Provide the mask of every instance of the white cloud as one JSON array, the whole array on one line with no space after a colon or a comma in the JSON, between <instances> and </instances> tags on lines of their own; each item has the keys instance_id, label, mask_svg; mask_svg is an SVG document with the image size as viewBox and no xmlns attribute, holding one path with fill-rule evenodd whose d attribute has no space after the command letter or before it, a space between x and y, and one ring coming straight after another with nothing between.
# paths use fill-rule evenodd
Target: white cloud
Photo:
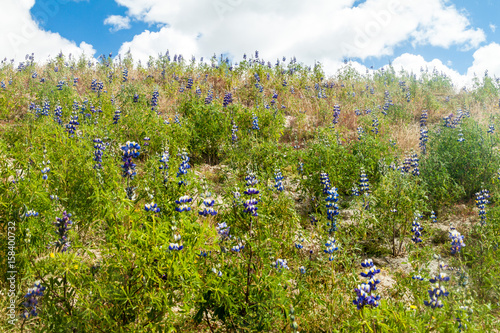
<instances>
[{"instance_id":1,"label":"white cloud","mask_svg":"<svg viewBox=\"0 0 500 333\"><path fill-rule=\"evenodd\" d=\"M500 45L493 42L476 50L473 55L473 62L472 66L468 68L467 75L469 77L473 77L475 74L480 77L484 75L485 71L488 70L489 75L492 76L500 77L500 63L498 60L500 57Z\"/></svg>"},{"instance_id":2,"label":"white cloud","mask_svg":"<svg viewBox=\"0 0 500 333\"><path fill-rule=\"evenodd\" d=\"M78 57L82 54L89 56L93 56L95 52L92 45L82 42L78 47L74 42L61 37L58 33L54 33L41 29L31 16L30 11L34 4L35 0L2 0L3 5L9 10L0 11L0 30L3 32L0 35L0 56L3 60L4 57L18 61L23 61L26 54L35 53L35 59L38 61L45 61L49 56L54 57L62 51L65 55L71 54ZM39 11L33 14L39 20L48 20L59 12L59 3L57 1L43 3L46 5Z\"/></svg>"},{"instance_id":3,"label":"white cloud","mask_svg":"<svg viewBox=\"0 0 500 333\"><path fill-rule=\"evenodd\" d=\"M495 25L491 23L490 22L489 27L494 34L496 30L496 25Z\"/></svg>"},{"instance_id":4,"label":"white cloud","mask_svg":"<svg viewBox=\"0 0 500 333\"><path fill-rule=\"evenodd\" d=\"M107 25L111 25L110 32L115 32L124 29L130 29L131 25L130 24L130 19L131 18L118 15L110 15L104 20L104 24Z\"/></svg>"},{"instance_id":5,"label":"white cloud","mask_svg":"<svg viewBox=\"0 0 500 333\"><path fill-rule=\"evenodd\" d=\"M151 24L164 23L170 25L156 34L152 33L142 34L122 47L122 51L130 50L135 59L146 60L145 55L154 55L169 49L173 53L181 53L186 57L193 55L207 57L214 53L230 53L238 57L258 50L265 59L275 59L282 56L294 56L307 63L312 63L316 60L323 63L338 61L345 57L358 57L362 59L372 56L393 56L394 48L409 40L415 45L429 45L448 48L454 45L464 49L476 48L486 38L483 30L471 27L466 16L445 0L423 0L417 1L395 0L368 0L353 8L354 0L318 0L314 4L301 0L254 0L173 0L168 2L161 0L114 0L128 9L128 15ZM177 40L174 47L171 40L175 36L185 41ZM155 39L155 43L148 42L148 36ZM194 39L200 32L203 37Z\"/></svg>"}]
</instances>

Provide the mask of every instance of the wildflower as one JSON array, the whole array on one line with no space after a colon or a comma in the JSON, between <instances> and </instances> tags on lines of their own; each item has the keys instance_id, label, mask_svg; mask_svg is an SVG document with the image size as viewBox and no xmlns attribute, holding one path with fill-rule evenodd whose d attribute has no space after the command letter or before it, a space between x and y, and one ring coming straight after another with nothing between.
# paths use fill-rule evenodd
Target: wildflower
<instances>
[{"instance_id":1,"label":"wildflower","mask_svg":"<svg viewBox=\"0 0 500 333\"><path fill-rule=\"evenodd\" d=\"M338 124L339 119L340 115L340 106L337 104L335 104L333 110L333 117L332 124L333 122L332 128L334 128L336 124Z\"/></svg>"},{"instance_id":2,"label":"wildflower","mask_svg":"<svg viewBox=\"0 0 500 333\"><path fill-rule=\"evenodd\" d=\"M212 272L218 276L218 277L222 277L223 273L219 270L217 270L214 266L212 269Z\"/></svg>"},{"instance_id":3,"label":"wildflower","mask_svg":"<svg viewBox=\"0 0 500 333\"><path fill-rule=\"evenodd\" d=\"M336 245L336 241L333 237L329 237L326 243L325 244L326 249L324 249L325 254L329 254L329 261L333 261L335 258L335 256L333 256L333 253L338 250L338 246Z\"/></svg>"},{"instance_id":4,"label":"wildflower","mask_svg":"<svg viewBox=\"0 0 500 333\"><path fill-rule=\"evenodd\" d=\"M222 239L228 238L229 236L230 227L229 226L228 227L226 222L218 223L218 224L216 228L218 234L221 238Z\"/></svg>"},{"instance_id":5,"label":"wildflower","mask_svg":"<svg viewBox=\"0 0 500 333\"><path fill-rule=\"evenodd\" d=\"M154 111L158 104L158 101L159 93L157 89L155 89L152 94L151 103L151 110Z\"/></svg>"},{"instance_id":6,"label":"wildflower","mask_svg":"<svg viewBox=\"0 0 500 333\"><path fill-rule=\"evenodd\" d=\"M299 234L299 236L295 243L295 247L300 250L301 249L303 248L304 237L303 239L302 234Z\"/></svg>"},{"instance_id":7,"label":"wildflower","mask_svg":"<svg viewBox=\"0 0 500 333\"><path fill-rule=\"evenodd\" d=\"M67 234L73 223L70 219L71 215L64 210L62 218L56 218L56 222L53 222L56 228L56 234L60 237L54 244L57 250L61 252L65 252L70 246L70 242L67 239Z\"/></svg>"},{"instance_id":8,"label":"wildflower","mask_svg":"<svg viewBox=\"0 0 500 333\"><path fill-rule=\"evenodd\" d=\"M236 134L238 130L238 126L234 123L234 120L231 120L231 124L232 126L231 131L232 135L231 136L232 144L234 144L236 143L238 138Z\"/></svg>"},{"instance_id":9,"label":"wildflower","mask_svg":"<svg viewBox=\"0 0 500 333\"><path fill-rule=\"evenodd\" d=\"M414 220L412 223L412 228L411 230L414 235L413 234L412 241L416 244L417 244L423 241L422 240L420 237L421 235L421 232L423 229L420 224L419 222L419 218L421 217L419 213L416 213L414 219Z\"/></svg>"},{"instance_id":10,"label":"wildflower","mask_svg":"<svg viewBox=\"0 0 500 333\"><path fill-rule=\"evenodd\" d=\"M282 192L284 189L283 182L282 184L283 177L281 172L278 168L275 172L274 176L276 184L274 186L278 192Z\"/></svg>"},{"instance_id":11,"label":"wildflower","mask_svg":"<svg viewBox=\"0 0 500 333\"><path fill-rule=\"evenodd\" d=\"M36 217L40 214L39 213L33 210L29 210L25 213L25 217Z\"/></svg>"},{"instance_id":12,"label":"wildflower","mask_svg":"<svg viewBox=\"0 0 500 333\"><path fill-rule=\"evenodd\" d=\"M118 107L115 111L113 118L113 124L118 124L118 122L121 116L121 111Z\"/></svg>"},{"instance_id":13,"label":"wildflower","mask_svg":"<svg viewBox=\"0 0 500 333\"><path fill-rule=\"evenodd\" d=\"M148 212L150 211L156 213L160 212L160 208L158 207L156 203L152 202L148 204L145 204L144 209Z\"/></svg>"},{"instance_id":14,"label":"wildflower","mask_svg":"<svg viewBox=\"0 0 500 333\"><path fill-rule=\"evenodd\" d=\"M253 118L252 125L252 129L255 130L260 130L259 124L258 123L258 119L257 115L253 114L252 117Z\"/></svg>"},{"instance_id":15,"label":"wildflower","mask_svg":"<svg viewBox=\"0 0 500 333\"><path fill-rule=\"evenodd\" d=\"M358 135L358 140L362 140L364 133L364 131L362 127L358 127L357 129Z\"/></svg>"},{"instance_id":16,"label":"wildflower","mask_svg":"<svg viewBox=\"0 0 500 333\"><path fill-rule=\"evenodd\" d=\"M451 254L454 254L459 253L462 247L465 247L465 244L463 240L464 236L459 233L453 226L450 226L449 237L451 241Z\"/></svg>"},{"instance_id":17,"label":"wildflower","mask_svg":"<svg viewBox=\"0 0 500 333\"><path fill-rule=\"evenodd\" d=\"M479 211L478 212L480 219L481 226L486 224L487 217L486 215L485 204L489 203L488 199L489 197L489 193L486 189L476 193L476 205Z\"/></svg>"},{"instance_id":18,"label":"wildflower","mask_svg":"<svg viewBox=\"0 0 500 333\"><path fill-rule=\"evenodd\" d=\"M434 211L431 212L431 217L429 218L431 218L433 223L436 223L437 222L437 218Z\"/></svg>"},{"instance_id":19,"label":"wildflower","mask_svg":"<svg viewBox=\"0 0 500 333\"><path fill-rule=\"evenodd\" d=\"M178 182L178 185L187 185L186 181L185 180L185 176L190 168L189 161L190 159L185 150L182 151L182 152L177 155L181 157L181 163L178 170L177 175L177 177L182 179Z\"/></svg>"},{"instance_id":20,"label":"wildflower","mask_svg":"<svg viewBox=\"0 0 500 333\"><path fill-rule=\"evenodd\" d=\"M126 68L124 68L122 74L122 82L127 82L128 78L128 69Z\"/></svg>"},{"instance_id":21,"label":"wildflower","mask_svg":"<svg viewBox=\"0 0 500 333\"><path fill-rule=\"evenodd\" d=\"M487 132L489 134L493 134L495 130L494 124L490 124L489 127L489 128Z\"/></svg>"},{"instance_id":22,"label":"wildflower","mask_svg":"<svg viewBox=\"0 0 500 333\"><path fill-rule=\"evenodd\" d=\"M132 180L136 174L135 168L136 164L132 162L132 158L137 158L140 154L139 150L141 149L140 145L135 142L127 141L125 145L121 147L123 152L122 161L125 163L121 166L123 171L122 176Z\"/></svg>"},{"instance_id":23,"label":"wildflower","mask_svg":"<svg viewBox=\"0 0 500 333\"><path fill-rule=\"evenodd\" d=\"M27 293L24 295L25 301L22 305L26 308L21 316L25 319L32 317L36 317L38 315L37 310L38 300L37 298L43 296L43 292L47 287L41 286L40 281L36 281L33 288L29 288Z\"/></svg>"},{"instance_id":24,"label":"wildflower","mask_svg":"<svg viewBox=\"0 0 500 333\"><path fill-rule=\"evenodd\" d=\"M333 187L329 189L328 188L327 193L328 195L326 199L327 218L329 222L326 225L330 227L328 231L331 235L331 233L336 231L337 229L336 223L337 219L337 217L339 214L339 208L337 204L337 203L339 196L337 192L337 188Z\"/></svg>"},{"instance_id":25,"label":"wildflower","mask_svg":"<svg viewBox=\"0 0 500 333\"><path fill-rule=\"evenodd\" d=\"M328 173L326 173L322 172L321 174L320 172L320 179L321 183L323 186L323 193L326 194L330 188L330 181Z\"/></svg>"},{"instance_id":26,"label":"wildflower","mask_svg":"<svg viewBox=\"0 0 500 333\"><path fill-rule=\"evenodd\" d=\"M429 279L429 283L436 284L428 290L430 298L429 302L428 300L424 301L424 305L428 306L432 308L439 308L443 307L443 303L440 299L441 297L445 297L449 295L449 293L441 283L449 281L451 279L444 273L440 273L432 279ZM442 264L440 264L440 269L442 268Z\"/></svg>"},{"instance_id":27,"label":"wildflower","mask_svg":"<svg viewBox=\"0 0 500 333\"><path fill-rule=\"evenodd\" d=\"M379 305L380 295L374 296L372 292L377 290L377 285L381 281L375 278L376 274L380 273L380 269L377 269L374 265L372 260L368 259L363 262L361 266L368 269L361 273L360 275L368 280L366 283L363 283L354 289L357 298L353 300L353 304L356 305L358 310L362 310L365 306L378 307Z\"/></svg>"},{"instance_id":28,"label":"wildflower","mask_svg":"<svg viewBox=\"0 0 500 333\"><path fill-rule=\"evenodd\" d=\"M186 195L181 197L177 200L174 202L179 206L174 209L179 212L189 211L192 209L187 204L191 202L192 202L192 198Z\"/></svg>"},{"instance_id":29,"label":"wildflower","mask_svg":"<svg viewBox=\"0 0 500 333\"><path fill-rule=\"evenodd\" d=\"M244 244L243 246L242 242L238 242L236 245L231 248L231 251L235 252L239 252L243 250L244 248Z\"/></svg>"},{"instance_id":30,"label":"wildflower","mask_svg":"<svg viewBox=\"0 0 500 333\"><path fill-rule=\"evenodd\" d=\"M224 97L223 103L223 107L226 107L233 102L232 98L232 94L231 92L227 92Z\"/></svg>"},{"instance_id":31,"label":"wildflower","mask_svg":"<svg viewBox=\"0 0 500 333\"><path fill-rule=\"evenodd\" d=\"M379 132L378 128L379 124L377 116L376 118L375 116L372 120L372 127L371 131L375 134L378 134Z\"/></svg>"},{"instance_id":32,"label":"wildflower","mask_svg":"<svg viewBox=\"0 0 500 333\"><path fill-rule=\"evenodd\" d=\"M420 275L416 275L411 278L413 279L423 281L424 280Z\"/></svg>"},{"instance_id":33,"label":"wildflower","mask_svg":"<svg viewBox=\"0 0 500 333\"><path fill-rule=\"evenodd\" d=\"M41 172L43 176L42 175L43 180L47 180L48 178L48 172L50 172L50 168L48 167L46 167L42 169Z\"/></svg>"},{"instance_id":34,"label":"wildflower","mask_svg":"<svg viewBox=\"0 0 500 333\"><path fill-rule=\"evenodd\" d=\"M96 163L94 166L95 169L99 169L102 167L101 162L102 164L102 159L103 153L106 148L106 146L105 146L100 138L96 138L93 140L94 144L94 149L95 149L94 153L94 157L93 159Z\"/></svg>"},{"instance_id":35,"label":"wildflower","mask_svg":"<svg viewBox=\"0 0 500 333\"><path fill-rule=\"evenodd\" d=\"M159 162L162 164L159 166L159 170L162 172L163 176L163 182L165 185L168 181L168 177L169 161L170 157L168 147L167 147L160 157Z\"/></svg>"},{"instance_id":36,"label":"wildflower","mask_svg":"<svg viewBox=\"0 0 500 333\"><path fill-rule=\"evenodd\" d=\"M56 195L50 195L50 199L54 201L60 200L58 199L60 198Z\"/></svg>"},{"instance_id":37,"label":"wildflower","mask_svg":"<svg viewBox=\"0 0 500 333\"><path fill-rule=\"evenodd\" d=\"M281 269L286 269L288 270L289 268L287 264L287 260L285 259L277 259L271 266L275 268L279 271L283 270Z\"/></svg>"},{"instance_id":38,"label":"wildflower","mask_svg":"<svg viewBox=\"0 0 500 333\"><path fill-rule=\"evenodd\" d=\"M214 210L213 206L215 202L213 199L204 198L206 199L203 200L203 208L200 212L199 210L199 215L203 216L207 217L206 216L210 215L215 216L217 213L218 212Z\"/></svg>"},{"instance_id":39,"label":"wildflower","mask_svg":"<svg viewBox=\"0 0 500 333\"><path fill-rule=\"evenodd\" d=\"M306 272L306 268L304 266L300 266L299 269L300 273L304 275Z\"/></svg>"}]
</instances>

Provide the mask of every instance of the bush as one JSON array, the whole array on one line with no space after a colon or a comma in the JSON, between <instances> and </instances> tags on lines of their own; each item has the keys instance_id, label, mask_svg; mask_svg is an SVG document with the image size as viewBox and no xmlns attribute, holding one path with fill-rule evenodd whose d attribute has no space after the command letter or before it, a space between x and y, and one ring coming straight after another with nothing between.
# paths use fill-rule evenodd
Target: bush
<instances>
[{"instance_id":1,"label":"bush","mask_svg":"<svg viewBox=\"0 0 500 333\"><path fill-rule=\"evenodd\" d=\"M434 207L440 204L450 204L459 200L470 199L474 193L480 190L483 184L488 183L496 172L500 161L498 154L494 151L494 147L498 141L492 134L488 134L472 119L464 118L459 126L454 127L440 127L430 134L427 154L422 160L421 175L426 184L429 197ZM463 137L463 141L459 141L459 137Z\"/></svg>"}]
</instances>

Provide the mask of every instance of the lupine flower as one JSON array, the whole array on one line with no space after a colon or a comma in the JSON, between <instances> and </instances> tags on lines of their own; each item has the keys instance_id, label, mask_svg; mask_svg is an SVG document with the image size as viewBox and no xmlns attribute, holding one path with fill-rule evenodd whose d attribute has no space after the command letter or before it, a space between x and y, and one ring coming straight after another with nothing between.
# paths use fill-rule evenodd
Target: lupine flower
<instances>
[{"instance_id":1,"label":"lupine flower","mask_svg":"<svg viewBox=\"0 0 500 333\"><path fill-rule=\"evenodd\" d=\"M282 184L283 177L281 171L278 169L277 169L274 174L275 181L276 183L274 186L278 192L282 192L284 189L283 182Z\"/></svg>"},{"instance_id":2,"label":"lupine flower","mask_svg":"<svg viewBox=\"0 0 500 333\"><path fill-rule=\"evenodd\" d=\"M186 89L191 89L193 85L193 79L191 78L189 78L187 82Z\"/></svg>"},{"instance_id":3,"label":"lupine flower","mask_svg":"<svg viewBox=\"0 0 500 333\"><path fill-rule=\"evenodd\" d=\"M433 223L436 223L437 222L437 218L434 211L432 211L431 214L431 218Z\"/></svg>"},{"instance_id":4,"label":"lupine flower","mask_svg":"<svg viewBox=\"0 0 500 333\"><path fill-rule=\"evenodd\" d=\"M125 163L121 166L123 171L122 176L132 180L136 174L135 168L136 164L132 162L132 158L137 158L140 154L139 150L141 149L140 145L135 142L127 141L125 145L121 147L123 154L122 161Z\"/></svg>"},{"instance_id":5,"label":"lupine flower","mask_svg":"<svg viewBox=\"0 0 500 333\"><path fill-rule=\"evenodd\" d=\"M458 138L457 141L460 142L464 142L465 140L463 136L463 135L461 128L458 134Z\"/></svg>"},{"instance_id":6,"label":"lupine flower","mask_svg":"<svg viewBox=\"0 0 500 333\"><path fill-rule=\"evenodd\" d=\"M151 109L153 112L158 104L158 101L159 93L157 89L156 88L153 92L151 100Z\"/></svg>"},{"instance_id":7,"label":"lupine flower","mask_svg":"<svg viewBox=\"0 0 500 333\"><path fill-rule=\"evenodd\" d=\"M310 221L311 225L316 225L317 221L318 222L317 218L313 215L311 213L310 217Z\"/></svg>"},{"instance_id":8,"label":"lupine flower","mask_svg":"<svg viewBox=\"0 0 500 333\"><path fill-rule=\"evenodd\" d=\"M332 128L334 128L336 124L338 124L339 119L340 115L340 106L337 104L335 104L333 109L333 113Z\"/></svg>"},{"instance_id":9,"label":"lupine flower","mask_svg":"<svg viewBox=\"0 0 500 333\"><path fill-rule=\"evenodd\" d=\"M321 183L323 186L323 193L326 194L330 188L330 181L328 173L323 172L321 173L320 174L320 179Z\"/></svg>"},{"instance_id":10,"label":"lupine flower","mask_svg":"<svg viewBox=\"0 0 500 333\"><path fill-rule=\"evenodd\" d=\"M212 272L218 276L218 277L222 277L223 273L219 270L214 267L212 268Z\"/></svg>"},{"instance_id":11,"label":"lupine flower","mask_svg":"<svg viewBox=\"0 0 500 333\"><path fill-rule=\"evenodd\" d=\"M25 214L26 217L35 217L39 215L39 213L33 210L28 210Z\"/></svg>"},{"instance_id":12,"label":"lupine flower","mask_svg":"<svg viewBox=\"0 0 500 333\"><path fill-rule=\"evenodd\" d=\"M122 74L122 82L127 82L128 78L128 69L126 68L124 68Z\"/></svg>"},{"instance_id":13,"label":"lupine flower","mask_svg":"<svg viewBox=\"0 0 500 333\"><path fill-rule=\"evenodd\" d=\"M21 316L25 319L32 317L36 317L38 315L37 310L38 300L37 298L43 296L43 292L47 287L41 286L40 281L36 281L33 288L29 288L27 293L24 296L25 300L23 303L25 310Z\"/></svg>"},{"instance_id":14,"label":"lupine flower","mask_svg":"<svg viewBox=\"0 0 500 333\"><path fill-rule=\"evenodd\" d=\"M371 131L375 134L378 134L379 132L378 128L379 124L378 119L377 117L374 117L372 121L372 127Z\"/></svg>"},{"instance_id":15,"label":"lupine flower","mask_svg":"<svg viewBox=\"0 0 500 333\"><path fill-rule=\"evenodd\" d=\"M462 247L465 247L465 244L463 240L464 236L459 233L453 226L450 226L449 237L451 241L451 254L454 254L459 253Z\"/></svg>"},{"instance_id":16,"label":"lupine flower","mask_svg":"<svg viewBox=\"0 0 500 333\"><path fill-rule=\"evenodd\" d=\"M256 114L253 114L252 117L253 118L252 125L252 129L255 130L260 130L260 128L258 122L258 118Z\"/></svg>"},{"instance_id":17,"label":"lupine flower","mask_svg":"<svg viewBox=\"0 0 500 333\"><path fill-rule=\"evenodd\" d=\"M58 199L60 198L56 195L50 195L50 199L54 201L60 200Z\"/></svg>"},{"instance_id":18,"label":"lupine flower","mask_svg":"<svg viewBox=\"0 0 500 333\"><path fill-rule=\"evenodd\" d=\"M70 219L71 215L64 210L62 218L56 218L56 222L53 222L56 228L56 234L60 237L54 244L57 250L61 252L67 251L70 246L70 242L67 239L67 234L73 223Z\"/></svg>"},{"instance_id":19,"label":"lupine flower","mask_svg":"<svg viewBox=\"0 0 500 333\"><path fill-rule=\"evenodd\" d=\"M422 281L425 279L419 275L416 275L411 278L413 279Z\"/></svg>"},{"instance_id":20,"label":"lupine flower","mask_svg":"<svg viewBox=\"0 0 500 333\"><path fill-rule=\"evenodd\" d=\"M420 214L416 212L412 226L411 232L413 233L412 241L416 244L417 244L423 241L422 240L420 237L421 236L421 232L423 229L420 224L419 222Z\"/></svg>"},{"instance_id":21,"label":"lupine flower","mask_svg":"<svg viewBox=\"0 0 500 333\"><path fill-rule=\"evenodd\" d=\"M359 192L360 190L361 194L368 195L369 190L369 186L368 177L367 177L365 172L364 169L361 169L360 179L359 188Z\"/></svg>"},{"instance_id":22,"label":"lupine flower","mask_svg":"<svg viewBox=\"0 0 500 333\"><path fill-rule=\"evenodd\" d=\"M187 155L187 151L183 150L182 152L177 155L181 157L181 163L179 166L179 168L177 173L177 177L182 179L178 182L178 185L187 185L186 181L185 180L185 176L191 167L189 164L189 160L190 160L189 156Z\"/></svg>"},{"instance_id":23,"label":"lupine flower","mask_svg":"<svg viewBox=\"0 0 500 333\"><path fill-rule=\"evenodd\" d=\"M160 212L160 208L158 207L156 203L152 202L152 203L147 204L146 203L144 207L145 211L150 212L150 211L156 213Z\"/></svg>"},{"instance_id":24,"label":"lupine flower","mask_svg":"<svg viewBox=\"0 0 500 333\"><path fill-rule=\"evenodd\" d=\"M476 205L479 211L478 212L480 219L481 226L486 224L487 217L486 215L485 204L489 203L488 199L489 197L489 191L485 190L476 193Z\"/></svg>"},{"instance_id":25,"label":"lupine flower","mask_svg":"<svg viewBox=\"0 0 500 333\"><path fill-rule=\"evenodd\" d=\"M144 146L149 146L149 144L150 138L148 137L146 137L142 140L144 140Z\"/></svg>"},{"instance_id":26,"label":"lupine flower","mask_svg":"<svg viewBox=\"0 0 500 333\"><path fill-rule=\"evenodd\" d=\"M218 223L218 224L216 228L218 234L223 240L229 237L230 227L226 225L228 224L226 222Z\"/></svg>"},{"instance_id":27,"label":"lupine flower","mask_svg":"<svg viewBox=\"0 0 500 333\"><path fill-rule=\"evenodd\" d=\"M204 206L202 210L200 212L199 210L199 215L204 216L212 215L213 216L217 215L217 211L213 208L213 206L215 202L212 198L205 198L203 201L202 205Z\"/></svg>"},{"instance_id":28,"label":"lupine flower","mask_svg":"<svg viewBox=\"0 0 500 333\"><path fill-rule=\"evenodd\" d=\"M329 261L333 261L335 259L335 255L334 257L333 253L338 250L338 244L337 246L336 241L333 237L329 237L326 243L325 244L326 249L324 249L325 254L329 254Z\"/></svg>"},{"instance_id":29,"label":"lupine flower","mask_svg":"<svg viewBox=\"0 0 500 333\"><path fill-rule=\"evenodd\" d=\"M236 143L238 138L236 134L238 131L238 127L234 122L234 120L231 120L232 127L231 130L232 135L231 136L232 144L234 144Z\"/></svg>"},{"instance_id":30,"label":"lupine flower","mask_svg":"<svg viewBox=\"0 0 500 333\"><path fill-rule=\"evenodd\" d=\"M223 107L226 107L233 102L232 95L232 93L231 92L227 92L224 97L223 103Z\"/></svg>"},{"instance_id":31,"label":"lupine flower","mask_svg":"<svg viewBox=\"0 0 500 333\"><path fill-rule=\"evenodd\" d=\"M133 98L133 102L136 103L137 103L139 99L139 95L137 94L138 93L134 94Z\"/></svg>"},{"instance_id":32,"label":"lupine flower","mask_svg":"<svg viewBox=\"0 0 500 333\"><path fill-rule=\"evenodd\" d=\"M48 172L50 172L50 168L48 167L46 167L42 169L41 170L43 180L47 180L48 178Z\"/></svg>"},{"instance_id":33,"label":"lupine flower","mask_svg":"<svg viewBox=\"0 0 500 333\"><path fill-rule=\"evenodd\" d=\"M213 99L213 93L210 89L205 99L205 103L206 105L211 104L211 103Z\"/></svg>"},{"instance_id":34,"label":"lupine flower","mask_svg":"<svg viewBox=\"0 0 500 333\"><path fill-rule=\"evenodd\" d=\"M57 122L60 126L62 123L62 119L61 121L62 113L62 107L59 105L58 104L54 110L54 121Z\"/></svg>"},{"instance_id":35,"label":"lupine flower","mask_svg":"<svg viewBox=\"0 0 500 333\"><path fill-rule=\"evenodd\" d=\"M299 234L299 236L295 243L295 247L300 250L301 249L303 248L304 237L303 239L302 234Z\"/></svg>"},{"instance_id":36,"label":"lupine flower","mask_svg":"<svg viewBox=\"0 0 500 333\"><path fill-rule=\"evenodd\" d=\"M364 133L364 131L362 127L358 127L357 129L358 135L358 140L362 140Z\"/></svg>"},{"instance_id":37,"label":"lupine flower","mask_svg":"<svg viewBox=\"0 0 500 333\"><path fill-rule=\"evenodd\" d=\"M177 200L174 202L179 206L174 209L179 212L189 211L192 209L187 204L191 202L192 202L192 198L186 195L181 197Z\"/></svg>"},{"instance_id":38,"label":"lupine flower","mask_svg":"<svg viewBox=\"0 0 500 333\"><path fill-rule=\"evenodd\" d=\"M438 275L431 279L429 279L429 283L436 284L428 290L430 298L429 302L428 300L424 301L424 304L432 308L439 308L443 307L443 303L439 298L448 296L449 294L441 283L449 281L451 279L444 273L440 272ZM439 269L443 269L443 264L440 262Z\"/></svg>"},{"instance_id":39,"label":"lupine flower","mask_svg":"<svg viewBox=\"0 0 500 333\"><path fill-rule=\"evenodd\" d=\"M365 268L369 268L360 274L363 277L367 278L367 283L363 283L353 290L356 292L357 299L353 300L353 304L356 305L358 310L362 310L365 306L378 307L379 305L380 295L374 296L373 291L377 290L376 285L381 282L375 278L376 274L380 273L380 269L377 269L374 265L372 259L367 259L361 265Z\"/></svg>"},{"instance_id":40,"label":"lupine flower","mask_svg":"<svg viewBox=\"0 0 500 333\"><path fill-rule=\"evenodd\" d=\"M94 153L94 157L93 159L96 163L94 166L95 169L101 169L102 167L101 162L102 164L102 159L103 153L106 148L106 146L105 146L100 138L96 138L93 140L94 144L94 149L95 149Z\"/></svg>"},{"instance_id":41,"label":"lupine flower","mask_svg":"<svg viewBox=\"0 0 500 333\"><path fill-rule=\"evenodd\" d=\"M245 246L241 243L243 242L239 242L231 248L231 251L235 252L239 252L243 250Z\"/></svg>"},{"instance_id":42,"label":"lupine flower","mask_svg":"<svg viewBox=\"0 0 500 333\"><path fill-rule=\"evenodd\" d=\"M300 162L299 160L297 167L297 169L298 173L302 175L303 173L303 166L304 166L303 162Z\"/></svg>"},{"instance_id":43,"label":"lupine flower","mask_svg":"<svg viewBox=\"0 0 500 333\"><path fill-rule=\"evenodd\" d=\"M159 162L162 164L159 166L159 170L162 172L163 176L163 182L165 185L168 181L169 160L170 158L168 147L167 147L160 157Z\"/></svg>"},{"instance_id":44,"label":"lupine flower","mask_svg":"<svg viewBox=\"0 0 500 333\"><path fill-rule=\"evenodd\" d=\"M181 235L179 234L175 234L174 237L174 242L169 244L169 245L168 249L171 251L179 251L183 249L183 245L179 243L181 239Z\"/></svg>"},{"instance_id":45,"label":"lupine flower","mask_svg":"<svg viewBox=\"0 0 500 333\"><path fill-rule=\"evenodd\" d=\"M283 270L281 269L286 269L288 270L289 268L287 264L287 260L285 259L277 259L271 266L275 268L279 271Z\"/></svg>"},{"instance_id":46,"label":"lupine flower","mask_svg":"<svg viewBox=\"0 0 500 333\"><path fill-rule=\"evenodd\" d=\"M118 122L120 118L121 114L121 111L118 107L115 111L113 118L113 124L118 124Z\"/></svg>"},{"instance_id":47,"label":"lupine flower","mask_svg":"<svg viewBox=\"0 0 500 333\"><path fill-rule=\"evenodd\" d=\"M494 133L495 129L494 124L490 124L487 133L492 134Z\"/></svg>"},{"instance_id":48,"label":"lupine flower","mask_svg":"<svg viewBox=\"0 0 500 333\"><path fill-rule=\"evenodd\" d=\"M336 187L332 187L327 190L327 198L324 200L326 201L327 217L328 221L327 226L329 226L329 231L328 229L329 234L331 234L337 230L336 221L337 221L337 217L339 214L339 208L337 204L337 203L339 196L337 192L337 188Z\"/></svg>"}]
</instances>

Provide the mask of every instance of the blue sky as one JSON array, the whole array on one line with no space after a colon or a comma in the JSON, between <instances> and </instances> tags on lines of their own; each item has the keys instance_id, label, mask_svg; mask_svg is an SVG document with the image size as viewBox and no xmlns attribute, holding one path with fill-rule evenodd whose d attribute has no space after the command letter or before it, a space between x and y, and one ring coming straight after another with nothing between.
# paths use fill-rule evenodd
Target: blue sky
<instances>
[{"instance_id":1,"label":"blue sky","mask_svg":"<svg viewBox=\"0 0 500 333\"><path fill-rule=\"evenodd\" d=\"M55 56L60 50L64 53L83 54L96 58L101 54L118 54L130 50L135 60L144 60L161 52L182 53L187 60L193 55L207 59L213 54L228 53L238 62L244 53L251 54L258 49L263 59L273 62L278 58L296 56L298 60L310 65L317 61L322 63L327 74L334 74L346 58L351 59L354 66L361 72L372 66L376 69L391 63L415 72L422 67L434 68L448 74L460 84L470 81L472 73L483 74L486 68L490 74L500 77L500 30L496 31L499 24L500 2L491 0L480 1L456 0L316 0L309 2L299 0L144 0L0 0L4 8L9 8L0 14L0 26L5 33L0 38L0 56L22 60L24 54L34 52L39 61Z\"/></svg>"}]
</instances>

